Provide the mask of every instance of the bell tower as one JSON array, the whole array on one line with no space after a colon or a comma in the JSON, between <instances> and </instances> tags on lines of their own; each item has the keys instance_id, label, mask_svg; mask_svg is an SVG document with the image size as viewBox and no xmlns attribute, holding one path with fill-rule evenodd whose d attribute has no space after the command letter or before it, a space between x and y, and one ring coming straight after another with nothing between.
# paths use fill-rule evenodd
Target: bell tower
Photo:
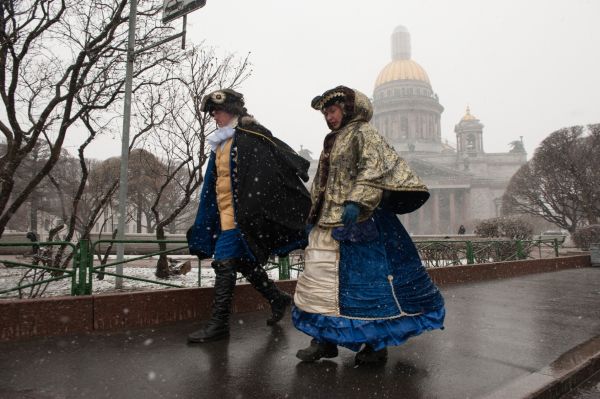
<instances>
[{"instance_id":1,"label":"bell tower","mask_svg":"<svg viewBox=\"0 0 600 399\"><path fill-rule=\"evenodd\" d=\"M484 153L482 132L484 125L470 112L470 108L467 106L465 115L464 115L459 123L455 126L455 130L457 141L457 153L469 156L475 156Z\"/></svg>"}]
</instances>

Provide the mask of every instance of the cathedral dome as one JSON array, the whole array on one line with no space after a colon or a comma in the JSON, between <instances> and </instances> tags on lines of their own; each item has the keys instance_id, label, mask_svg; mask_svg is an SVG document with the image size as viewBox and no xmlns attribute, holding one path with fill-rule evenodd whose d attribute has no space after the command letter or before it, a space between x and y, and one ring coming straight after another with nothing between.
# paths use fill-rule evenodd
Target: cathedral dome
<instances>
[{"instance_id":1,"label":"cathedral dome","mask_svg":"<svg viewBox=\"0 0 600 399\"><path fill-rule=\"evenodd\" d=\"M470 108L471 107L467 106L465 115L462 117L461 121L478 121L478 120L475 116L470 113Z\"/></svg>"},{"instance_id":2,"label":"cathedral dome","mask_svg":"<svg viewBox=\"0 0 600 399\"><path fill-rule=\"evenodd\" d=\"M389 82L401 80L413 80L425 82L430 85L429 77L423 68L415 61L408 59L396 59L385 66L376 79L375 88Z\"/></svg>"},{"instance_id":3,"label":"cathedral dome","mask_svg":"<svg viewBox=\"0 0 600 399\"><path fill-rule=\"evenodd\" d=\"M388 82L401 81L418 81L423 82L431 88L429 77L423 68L416 62L411 59L411 41L410 34L406 27L401 25L396 27L391 36L391 47L392 61L385 66L378 76L375 85L375 89Z\"/></svg>"}]
</instances>

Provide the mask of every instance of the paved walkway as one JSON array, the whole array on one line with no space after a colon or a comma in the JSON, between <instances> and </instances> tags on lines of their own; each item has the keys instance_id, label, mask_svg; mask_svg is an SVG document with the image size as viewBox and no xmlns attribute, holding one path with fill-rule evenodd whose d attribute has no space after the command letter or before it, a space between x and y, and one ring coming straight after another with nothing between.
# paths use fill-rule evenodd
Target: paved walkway
<instances>
[{"instance_id":1,"label":"paved walkway","mask_svg":"<svg viewBox=\"0 0 600 399\"><path fill-rule=\"evenodd\" d=\"M343 349L338 358L311 364L299 363L294 355L298 348L306 346L309 339L293 327L288 317L275 329L265 325L266 313L235 314L231 339L208 344L188 346L185 342L186 334L198 327L198 323L183 323L157 328L122 332L39 339L0 344L0 398L20 399L93 398L237 398L475 398L490 395L502 396L503 389L517 381L528 384L528 376L534 375L574 348L595 348L600 336L600 268L586 268L531 275L517 278L443 287L447 308L446 329L415 337L402 346L391 349L387 365L378 367L354 367L353 352Z\"/></svg>"}]
</instances>

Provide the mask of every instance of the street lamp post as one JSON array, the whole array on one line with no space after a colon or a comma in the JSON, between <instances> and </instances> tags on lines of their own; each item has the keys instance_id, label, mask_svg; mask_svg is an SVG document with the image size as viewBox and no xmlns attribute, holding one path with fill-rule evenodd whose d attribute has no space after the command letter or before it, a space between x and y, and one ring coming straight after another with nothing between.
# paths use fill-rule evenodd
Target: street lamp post
<instances>
[{"instance_id":1,"label":"street lamp post","mask_svg":"<svg viewBox=\"0 0 600 399\"><path fill-rule=\"evenodd\" d=\"M205 5L206 0L186 0L174 2L167 0L164 7L165 11L170 10L168 15L163 18L163 22L170 21L181 16L183 17L183 28L181 32L137 51L135 49L135 39L137 8L137 0L130 1L128 33L128 40L126 66L123 123L119 191L119 201L118 212L119 216L117 230L117 241L123 241L125 237L125 227L127 216L128 167L129 149L129 138L131 111L133 67L136 55L178 38L182 37L182 49L185 49L185 41L187 18L188 13ZM123 275L124 242L117 242L117 256L116 275ZM116 277L115 287L120 290L123 286L123 277Z\"/></svg>"}]
</instances>

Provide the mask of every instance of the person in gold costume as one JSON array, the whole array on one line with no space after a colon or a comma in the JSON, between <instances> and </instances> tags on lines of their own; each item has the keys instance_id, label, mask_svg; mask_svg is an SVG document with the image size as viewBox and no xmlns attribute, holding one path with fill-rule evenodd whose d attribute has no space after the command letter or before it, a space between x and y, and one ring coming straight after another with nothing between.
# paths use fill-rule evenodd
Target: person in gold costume
<instances>
[{"instance_id":1,"label":"person in gold costume","mask_svg":"<svg viewBox=\"0 0 600 399\"><path fill-rule=\"evenodd\" d=\"M307 171L310 164L248 114L242 94L230 89L221 89L207 95L202 99L201 111L209 113L214 118L218 129L206 139L212 150L205 175L196 219L187 236L190 253L197 255L201 259L214 257L212 265L215 272L214 299L211 319L199 330L189 334L187 341L197 343L220 339L229 335L229 319L233 294L238 271L270 302L272 314L266 324L273 325L281 319L292 300L288 294L280 290L268 276L262 266L271 254L283 254L306 245L305 221L310 207L310 198L302 180L308 181Z\"/></svg>"},{"instance_id":2,"label":"person in gold costume","mask_svg":"<svg viewBox=\"0 0 600 399\"><path fill-rule=\"evenodd\" d=\"M297 357L305 363L338 356L338 345L356 351L355 364L386 362L387 347L401 344L411 337L428 330L442 329L445 313L443 297L426 272L413 243L395 214L413 212L429 198L427 187L369 123L372 115L372 105L364 94L344 86L338 86L313 99L311 107L322 112L331 132L326 135L311 193L312 205L308 221L312 226L305 254L305 268L297 283L292 314L294 326L313 338L309 346L297 352Z\"/></svg>"}]
</instances>

